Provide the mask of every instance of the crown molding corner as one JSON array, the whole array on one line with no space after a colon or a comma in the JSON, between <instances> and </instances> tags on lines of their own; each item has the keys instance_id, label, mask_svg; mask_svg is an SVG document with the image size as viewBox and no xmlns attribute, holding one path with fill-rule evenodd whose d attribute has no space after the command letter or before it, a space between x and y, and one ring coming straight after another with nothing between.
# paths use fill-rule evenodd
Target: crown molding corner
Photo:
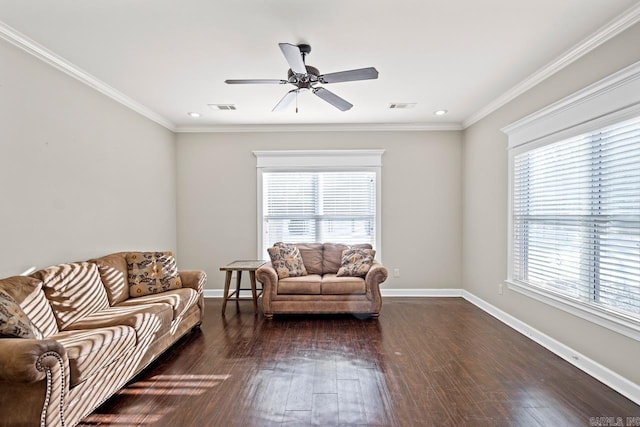
<instances>
[{"instance_id":1,"label":"crown molding corner","mask_svg":"<svg viewBox=\"0 0 640 427\"><path fill-rule=\"evenodd\" d=\"M640 21L640 3L631 7L595 32L591 35L545 66L534 73L482 108L462 122L462 128L465 129L492 113L535 86L553 75L604 43L626 30Z\"/></svg>"},{"instance_id":2,"label":"crown molding corner","mask_svg":"<svg viewBox=\"0 0 640 427\"><path fill-rule=\"evenodd\" d=\"M74 78L79 81L141 115L173 132L177 129L174 124L162 116L108 85L104 82L58 55L1 21L0 22L0 39L3 39L27 53Z\"/></svg>"}]
</instances>

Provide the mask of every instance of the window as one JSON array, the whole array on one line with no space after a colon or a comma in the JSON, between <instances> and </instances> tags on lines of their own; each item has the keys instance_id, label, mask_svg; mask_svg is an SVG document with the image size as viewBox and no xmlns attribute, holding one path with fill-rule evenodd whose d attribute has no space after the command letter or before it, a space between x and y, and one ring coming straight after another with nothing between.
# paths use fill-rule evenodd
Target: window
<instances>
[{"instance_id":1,"label":"window","mask_svg":"<svg viewBox=\"0 0 640 427\"><path fill-rule=\"evenodd\" d=\"M502 129L509 136L509 206L507 282L510 289L634 339L640 341L640 61L627 67Z\"/></svg>"},{"instance_id":2,"label":"window","mask_svg":"<svg viewBox=\"0 0 640 427\"><path fill-rule=\"evenodd\" d=\"M290 242L332 242L349 244L369 243L379 251L380 197L380 162L381 150L346 150L334 151L254 152L258 158L258 225L259 257L268 258L266 249L279 241Z\"/></svg>"},{"instance_id":3,"label":"window","mask_svg":"<svg viewBox=\"0 0 640 427\"><path fill-rule=\"evenodd\" d=\"M640 117L585 135L519 153L514 158L513 213L513 280L539 287L591 305L597 308L640 319Z\"/></svg>"},{"instance_id":4,"label":"window","mask_svg":"<svg viewBox=\"0 0 640 427\"><path fill-rule=\"evenodd\" d=\"M316 242L369 243L375 246L376 190L376 174L372 172L350 172L264 172L263 177L263 238L267 248L279 241L292 242Z\"/></svg>"}]
</instances>

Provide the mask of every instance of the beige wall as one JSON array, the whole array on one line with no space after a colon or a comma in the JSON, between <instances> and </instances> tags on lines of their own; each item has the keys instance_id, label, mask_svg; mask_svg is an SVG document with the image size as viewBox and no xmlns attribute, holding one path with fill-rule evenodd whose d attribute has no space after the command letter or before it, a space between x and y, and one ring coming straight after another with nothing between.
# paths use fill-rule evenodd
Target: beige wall
<instances>
[{"instance_id":1,"label":"beige wall","mask_svg":"<svg viewBox=\"0 0 640 427\"><path fill-rule=\"evenodd\" d=\"M640 346L636 341L506 289L503 295L498 294L498 285L506 278L507 232L507 136L501 132L501 128L626 66L640 60L640 50L637 45L640 40L640 24L636 25L625 32L540 84L484 119L466 129L464 136L463 190L463 278L464 288L470 292L630 380L640 385L640 371L637 364L640 359Z\"/></svg>"},{"instance_id":2,"label":"beige wall","mask_svg":"<svg viewBox=\"0 0 640 427\"><path fill-rule=\"evenodd\" d=\"M42 267L61 262L80 260L118 250L156 248L176 249L175 181L175 138L172 133L0 39L0 277L21 273L31 266Z\"/></svg>"},{"instance_id":3,"label":"beige wall","mask_svg":"<svg viewBox=\"0 0 640 427\"><path fill-rule=\"evenodd\" d=\"M390 277L383 287L396 289L417 288L461 288L461 132L293 132L289 133L233 133L179 134L177 147L178 169L178 247L183 268L205 268L209 275L208 288L222 288L223 277L218 267L235 259L253 259L257 252L257 174L254 150L331 149L386 149L382 159L382 255L384 264L391 270L400 268L401 278Z\"/></svg>"}]
</instances>

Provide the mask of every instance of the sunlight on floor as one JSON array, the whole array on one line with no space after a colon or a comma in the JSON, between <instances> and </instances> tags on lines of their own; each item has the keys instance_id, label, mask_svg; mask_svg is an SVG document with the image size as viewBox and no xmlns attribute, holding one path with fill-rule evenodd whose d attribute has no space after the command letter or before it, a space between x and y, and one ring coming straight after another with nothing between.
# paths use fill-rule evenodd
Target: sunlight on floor
<instances>
[{"instance_id":1,"label":"sunlight on floor","mask_svg":"<svg viewBox=\"0 0 640 427\"><path fill-rule=\"evenodd\" d=\"M147 380L142 380L131 384L117 393L120 395L185 395L192 396L199 395L216 386L231 376L227 375L156 375Z\"/></svg>"},{"instance_id":2,"label":"sunlight on floor","mask_svg":"<svg viewBox=\"0 0 640 427\"><path fill-rule=\"evenodd\" d=\"M160 421L162 417L171 411L174 407L168 407L161 410L159 414L156 410L154 414L105 414L93 413L86 417L79 425L110 425L115 426L119 425L126 426L141 426L152 425Z\"/></svg>"},{"instance_id":3,"label":"sunlight on floor","mask_svg":"<svg viewBox=\"0 0 640 427\"><path fill-rule=\"evenodd\" d=\"M191 375L156 375L144 380L137 381L120 390L116 395L136 396L193 396L200 395L220 384L231 377L230 375L189 374ZM110 414L94 413L86 417L79 425L93 425L130 426L134 425L141 426L148 426L157 423L166 415L174 410L176 406L166 406L160 413L155 409L152 413L124 414Z\"/></svg>"}]
</instances>

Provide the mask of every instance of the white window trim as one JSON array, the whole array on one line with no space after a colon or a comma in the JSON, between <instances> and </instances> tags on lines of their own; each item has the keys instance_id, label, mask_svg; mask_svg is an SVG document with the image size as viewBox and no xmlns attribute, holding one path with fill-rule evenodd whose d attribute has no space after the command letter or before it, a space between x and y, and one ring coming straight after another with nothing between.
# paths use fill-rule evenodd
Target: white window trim
<instances>
[{"instance_id":1,"label":"white window trim","mask_svg":"<svg viewBox=\"0 0 640 427\"><path fill-rule=\"evenodd\" d=\"M252 151L258 160L256 164L257 170L257 258L262 260L263 232L263 196L262 192L263 184L263 173L276 171L280 172L308 170L336 171L349 170L359 170L376 172L376 259L382 263L381 216L381 184L382 156L386 150L382 149L370 149L368 150L295 150L273 151Z\"/></svg>"},{"instance_id":2,"label":"white window trim","mask_svg":"<svg viewBox=\"0 0 640 427\"><path fill-rule=\"evenodd\" d=\"M593 131L640 115L640 61L629 66L551 105L509 125L501 130L508 135L509 144L508 167L509 192L508 201L508 243L507 247L508 267L506 283L510 289L636 340L640 341L640 324L637 320L565 298L548 290L519 282L513 278L513 171L514 167L513 162L515 155L544 145L589 133Z\"/></svg>"}]
</instances>

